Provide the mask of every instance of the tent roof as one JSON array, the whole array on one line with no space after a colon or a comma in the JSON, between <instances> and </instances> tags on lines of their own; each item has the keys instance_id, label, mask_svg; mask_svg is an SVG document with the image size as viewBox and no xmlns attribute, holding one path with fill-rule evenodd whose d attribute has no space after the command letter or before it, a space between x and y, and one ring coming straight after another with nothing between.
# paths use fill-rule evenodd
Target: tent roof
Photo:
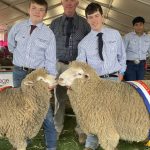
<instances>
[{"instance_id":1,"label":"tent roof","mask_svg":"<svg viewBox=\"0 0 150 150\"><path fill-rule=\"evenodd\" d=\"M122 35L131 31L132 31L132 19L137 16L142 16L144 17L146 21L145 25L145 29L148 33L150 30L150 19L149 15L150 11L150 0L79 0L79 5L77 9L77 13L82 16L84 16L84 11L87 5L91 2L98 2L103 8L105 20L104 21L105 26L107 26L119 30ZM21 21L27 18L28 18L28 0L0 0L0 24L7 24L9 28L10 27L17 22ZM45 24L49 25L53 19L63 14L63 9L61 5L61 0L47 0L49 6L47 15L44 19Z\"/></svg>"}]
</instances>

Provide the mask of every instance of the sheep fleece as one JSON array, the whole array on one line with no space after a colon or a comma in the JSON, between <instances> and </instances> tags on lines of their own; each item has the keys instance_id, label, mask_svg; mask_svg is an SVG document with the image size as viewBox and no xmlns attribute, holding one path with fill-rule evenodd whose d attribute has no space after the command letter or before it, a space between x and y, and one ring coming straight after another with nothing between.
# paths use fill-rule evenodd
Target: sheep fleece
<instances>
[{"instance_id":1,"label":"sheep fleece","mask_svg":"<svg viewBox=\"0 0 150 150\"><path fill-rule=\"evenodd\" d=\"M7 137L12 145L16 147L27 139L30 139L37 135L38 132L48 111L49 106L50 102L51 93L48 89L48 85L42 81L38 81L32 86L21 85L21 88L19 88L13 89L15 88L7 89L4 91L0 92L0 134Z\"/></svg>"},{"instance_id":2,"label":"sheep fleece","mask_svg":"<svg viewBox=\"0 0 150 150\"><path fill-rule=\"evenodd\" d=\"M73 62L70 67L81 67L85 73L89 74L89 78L76 79L71 86L72 90L68 90L68 95L70 99L71 104L74 111L81 127L86 134L90 133L94 134L98 136L99 142L104 149L109 150L113 150L117 145L120 139L131 141L137 141L137 142L145 140L148 136L150 124L150 120L149 115L141 97L134 88L127 83L123 82L118 82L109 80L101 79L99 77L91 67L84 63L78 62ZM150 88L150 81L144 81Z\"/></svg>"}]
</instances>

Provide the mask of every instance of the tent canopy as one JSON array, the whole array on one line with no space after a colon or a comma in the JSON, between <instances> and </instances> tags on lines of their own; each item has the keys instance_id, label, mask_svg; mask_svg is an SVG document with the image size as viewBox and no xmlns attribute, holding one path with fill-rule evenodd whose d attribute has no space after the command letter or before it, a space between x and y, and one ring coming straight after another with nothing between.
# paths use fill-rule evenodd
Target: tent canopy
<instances>
[{"instance_id":1,"label":"tent canopy","mask_svg":"<svg viewBox=\"0 0 150 150\"><path fill-rule=\"evenodd\" d=\"M102 7L104 12L104 18L105 18L104 22L105 26L119 30L122 35L123 35L131 31L132 31L132 21L134 17L138 16L142 16L144 17L146 21L145 26L145 31L148 32L150 31L150 19L149 15L150 11L150 0L79 0L79 5L77 9L77 13L82 16L84 17L85 15L84 11L87 5L91 2L95 2L99 3ZM28 0L0 0L0 24L7 24L9 28L10 27L14 24L25 19L29 17L28 14ZM44 23L48 25L50 24L52 20L59 16L63 14L63 9L61 5L61 0L47 0L49 6L47 15L44 19Z\"/></svg>"}]
</instances>

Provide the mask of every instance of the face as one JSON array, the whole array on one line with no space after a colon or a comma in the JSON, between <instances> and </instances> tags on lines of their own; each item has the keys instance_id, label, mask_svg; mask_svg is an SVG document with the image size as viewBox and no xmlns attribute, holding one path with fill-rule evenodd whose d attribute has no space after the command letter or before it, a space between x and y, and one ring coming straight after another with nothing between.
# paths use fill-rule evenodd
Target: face
<instances>
[{"instance_id":1,"label":"face","mask_svg":"<svg viewBox=\"0 0 150 150\"><path fill-rule=\"evenodd\" d=\"M34 85L32 84L36 83L36 81L42 81L46 83L51 87L53 87L57 85L57 80L56 82L55 76L51 75L43 75L45 76L40 76L36 78L33 79L35 80L27 80L26 78L25 82L22 83L25 85Z\"/></svg>"},{"instance_id":2,"label":"face","mask_svg":"<svg viewBox=\"0 0 150 150\"><path fill-rule=\"evenodd\" d=\"M30 7L29 8L29 12L30 18L33 24L34 25L35 25L43 21L43 19L46 15L46 10L45 6L37 4L38 3L31 3Z\"/></svg>"},{"instance_id":3,"label":"face","mask_svg":"<svg viewBox=\"0 0 150 150\"><path fill-rule=\"evenodd\" d=\"M101 15L99 11L94 12L93 14L87 15L87 20L90 25L92 30L97 31L99 31L102 27L103 20L103 16Z\"/></svg>"},{"instance_id":4,"label":"face","mask_svg":"<svg viewBox=\"0 0 150 150\"><path fill-rule=\"evenodd\" d=\"M79 1L77 0L62 0L62 5L64 9L64 12L66 16L73 16L75 14L76 8L78 5Z\"/></svg>"},{"instance_id":5,"label":"face","mask_svg":"<svg viewBox=\"0 0 150 150\"><path fill-rule=\"evenodd\" d=\"M141 22L137 23L135 23L133 27L136 33L140 35L143 34L144 30L144 24Z\"/></svg>"},{"instance_id":6,"label":"face","mask_svg":"<svg viewBox=\"0 0 150 150\"><path fill-rule=\"evenodd\" d=\"M49 75L45 75L45 77L39 77L38 76L37 81L41 80L44 81L44 82L49 84L49 86L56 86L57 84L56 79L55 81L55 76Z\"/></svg>"},{"instance_id":7,"label":"face","mask_svg":"<svg viewBox=\"0 0 150 150\"><path fill-rule=\"evenodd\" d=\"M82 78L84 75L84 71L80 68L74 68L70 67L70 68L63 72L59 77L58 81L59 85L64 86L70 87L76 78L77 79Z\"/></svg>"}]
</instances>

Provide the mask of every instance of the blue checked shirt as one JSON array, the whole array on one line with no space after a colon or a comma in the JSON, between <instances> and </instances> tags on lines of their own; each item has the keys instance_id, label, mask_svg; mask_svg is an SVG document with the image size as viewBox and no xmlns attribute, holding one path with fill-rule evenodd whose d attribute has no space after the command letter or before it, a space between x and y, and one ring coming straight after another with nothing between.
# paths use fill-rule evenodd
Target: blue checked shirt
<instances>
[{"instance_id":1,"label":"blue checked shirt","mask_svg":"<svg viewBox=\"0 0 150 150\"><path fill-rule=\"evenodd\" d=\"M102 54L103 54L104 61L101 60L99 56L98 49L98 38L97 36L98 32L91 30L91 32L79 43L78 48L78 55L77 60L85 62L87 61L87 63L91 65L96 71L98 74L99 75L104 75L112 73L118 71L122 73L124 73L126 69L126 57L124 45L120 34L119 32L113 29L106 28L102 28L101 32L103 33L103 50Z\"/></svg>"},{"instance_id":2,"label":"blue checked shirt","mask_svg":"<svg viewBox=\"0 0 150 150\"><path fill-rule=\"evenodd\" d=\"M126 34L124 38L124 43L126 51L127 59L128 60L137 60L135 59L142 60L146 60L146 57L150 55L150 36L145 34L145 32L143 35L139 36L134 32L129 32L131 33Z\"/></svg>"},{"instance_id":3,"label":"blue checked shirt","mask_svg":"<svg viewBox=\"0 0 150 150\"><path fill-rule=\"evenodd\" d=\"M31 22L30 20L27 20L23 22L15 25L12 27L8 35L8 43L9 51L13 53L13 64L17 66L30 68L34 69L39 68L46 68L49 73L55 75L57 74L56 67L56 44L55 37L53 33L45 24L41 23L37 24L36 26L37 26L33 31L31 35L30 36Z\"/></svg>"},{"instance_id":4,"label":"blue checked shirt","mask_svg":"<svg viewBox=\"0 0 150 150\"><path fill-rule=\"evenodd\" d=\"M76 59L78 50L77 49L78 44L90 31L90 27L86 20L82 17L78 15L75 12L75 15L73 17L73 25L72 32L70 36L69 43L69 47L65 47L66 39L66 31L67 23L65 13L63 16L59 17L52 21L50 27L54 33L56 38L56 51L57 59L59 60L68 61L72 61Z\"/></svg>"}]
</instances>

